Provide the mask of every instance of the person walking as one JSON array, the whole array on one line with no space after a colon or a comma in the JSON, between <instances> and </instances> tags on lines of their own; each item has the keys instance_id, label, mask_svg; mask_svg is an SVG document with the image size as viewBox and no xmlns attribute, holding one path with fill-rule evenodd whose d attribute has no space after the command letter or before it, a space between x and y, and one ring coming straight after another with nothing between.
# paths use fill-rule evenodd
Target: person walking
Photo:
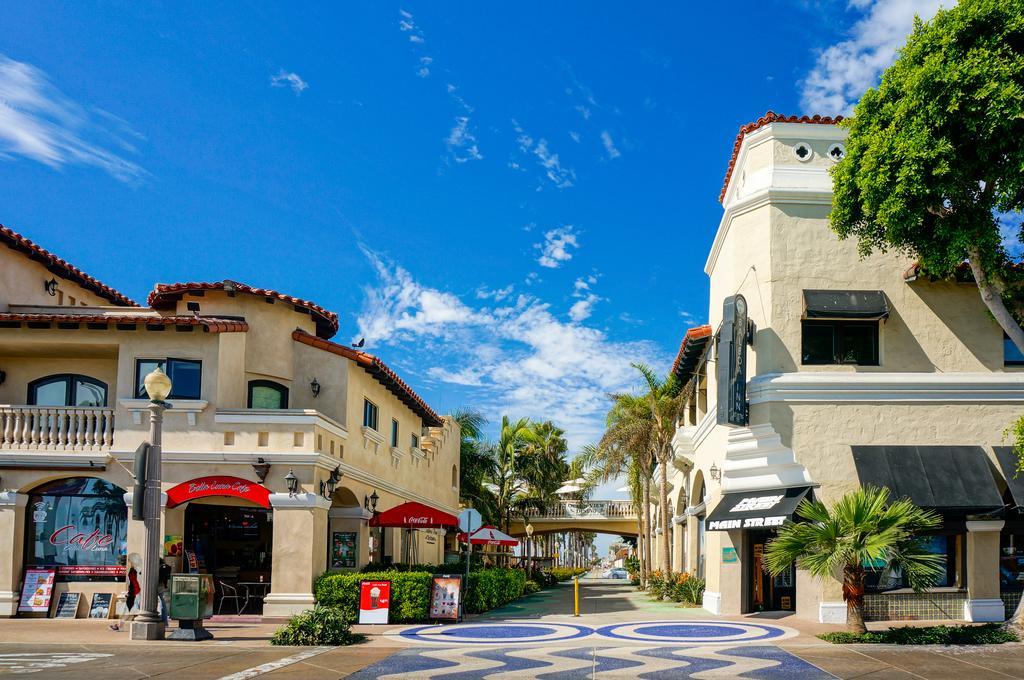
<instances>
[{"instance_id":1,"label":"person walking","mask_svg":"<svg viewBox=\"0 0 1024 680\"><path fill-rule=\"evenodd\" d=\"M161 617L165 626L169 623L169 604L168 600L169 594L168 585L172 570L169 564L161 557L159 564L158 584L157 588L159 608Z\"/></svg>"},{"instance_id":2,"label":"person walking","mask_svg":"<svg viewBox=\"0 0 1024 680\"><path fill-rule=\"evenodd\" d=\"M131 612L135 604L137 597L141 590L139 579L139 573L135 565L141 558L135 552L127 558L125 602L125 608L118 622L111 625L110 628L113 632L122 630L123 626L133 615Z\"/></svg>"}]
</instances>

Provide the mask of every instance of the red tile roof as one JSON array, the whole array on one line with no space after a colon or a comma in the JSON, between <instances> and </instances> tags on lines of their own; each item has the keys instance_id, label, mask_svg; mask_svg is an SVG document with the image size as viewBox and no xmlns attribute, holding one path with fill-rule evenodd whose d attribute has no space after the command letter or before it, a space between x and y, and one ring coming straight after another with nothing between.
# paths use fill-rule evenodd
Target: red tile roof
<instances>
[{"instance_id":1,"label":"red tile roof","mask_svg":"<svg viewBox=\"0 0 1024 680\"><path fill-rule=\"evenodd\" d=\"M155 309L170 309L185 293L209 290L226 290L285 301L310 313L316 323L318 336L325 339L331 337L337 333L339 326L338 315L309 301L268 289L255 288L239 282L226 280L219 282L191 282L168 284L157 284L148 296L148 304Z\"/></svg>"},{"instance_id":2,"label":"red tile roof","mask_svg":"<svg viewBox=\"0 0 1024 680\"><path fill-rule=\"evenodd\" d=\"M428 426L439 427L443 426L444 420L434 411L391 369L378 358L367 353L314 336L297 328L292 334L293 339L304 344L321 349L354 361L384 385L418 415Z\"/></svg>"},{"instance_id":3,"label":"red tile roof","mask_svg":"<svg viewBox=\"0 0 1024 680\"><path fill-rule=\"evenodd\" d=\"M18 233L7 227L0 225L0 242L42 264L51 272L56 275L71 281L94 293L115 305L137 307L137 303L113 288L86 274L66 261L51 253Z\"/></svg>"},{"instance_id":4,"label":"red tile roof","mask_svg":"<svg viewBox=\"0 0 1024 680\"><path fill-rule=\"evenodd\" d=\"M248 324L243 320L208 317L180 316L149 316L141 314L76 314L54 313L0 313L0 322L32 323L121 324L164 326L198 326L211 333L228 332L245 332L249 330Z\"/></svg>"},{"instance_id":5,"label":"red tile roof","mask_svg":"<svg viewBox=\"0 0 1024 680\"><path fill-rule=\"evenodd\" d=\"M816 115L812 116L787 116L768 111L764 116L751 123L741 126L735 140L733 151L720 194L719 199L720 203L724 201L726 193L738 156L742 141L745 135L769 124L777 122L834 125L843 120L843 116L837 116L833 117Z\"/></svg>"},{"instance_id":6,"label":"red tile roof","mask_svg":"<svg viewBox=\"0 0 1024 680\"><path fill-rule=\"evenodd\" d=\"M690 364L695 363L701 354L712 333L710 325L704 325L687 329L672 367L671 373L679 375L684 382L688 382L690 376L679 373L693 373Z\"/></svg>"}]
</instances>

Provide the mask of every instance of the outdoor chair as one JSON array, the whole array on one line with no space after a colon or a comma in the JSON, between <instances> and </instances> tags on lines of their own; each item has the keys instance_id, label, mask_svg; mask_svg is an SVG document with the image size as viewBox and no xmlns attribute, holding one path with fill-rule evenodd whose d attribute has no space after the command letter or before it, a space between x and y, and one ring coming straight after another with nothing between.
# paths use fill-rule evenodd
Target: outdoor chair
<instances>
[{"instance_id":1,"label":"outdoor chair","mask_svg":"<svg viewBox=\"0 0 1024 680\"><path fill-rule=\"evenodd\" d=\"M218 607L217 614L220 615L224 605L227 600L234 600L236 604L236 615L240 615L248 603L248 592L245 596L239 595L237 587L229 585L223 581L217 581L221 591L221 598Z\"/></svg>"}]
</instances>

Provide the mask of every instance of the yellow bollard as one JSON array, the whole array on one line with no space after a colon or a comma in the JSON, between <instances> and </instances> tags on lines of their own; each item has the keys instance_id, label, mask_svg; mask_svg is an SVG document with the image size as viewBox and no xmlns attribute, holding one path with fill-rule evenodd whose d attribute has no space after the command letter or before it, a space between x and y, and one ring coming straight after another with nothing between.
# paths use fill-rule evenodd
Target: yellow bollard
<instances>
[{"instance_id":1,"label":"yellow bollard","mask_svg":"<svg viewBox=\"0 0 1024 680\"><path fill-rule=\"evenodd\" d=\"M574 577L574 616L577 617L579 616L579 582L578 577Z\"/></svg>"}]
</instances>

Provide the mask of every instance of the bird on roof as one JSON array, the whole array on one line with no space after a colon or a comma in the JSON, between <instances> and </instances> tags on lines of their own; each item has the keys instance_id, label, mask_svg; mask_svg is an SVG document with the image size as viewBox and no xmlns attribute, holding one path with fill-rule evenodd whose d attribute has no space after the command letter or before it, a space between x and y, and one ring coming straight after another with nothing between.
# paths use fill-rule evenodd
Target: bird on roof
<instances>
[{"instance_id":1,"label":"bird on roof","mask_svg":"<svg viewBox=\"0 0 1024 680\"><path fill-rule=\"evenodd\" d=\"M364 347L365 343L365 338L360 338L357 342L352 344L353 349L354 348L360 348Z\"/></svg>"}]
</instances>

